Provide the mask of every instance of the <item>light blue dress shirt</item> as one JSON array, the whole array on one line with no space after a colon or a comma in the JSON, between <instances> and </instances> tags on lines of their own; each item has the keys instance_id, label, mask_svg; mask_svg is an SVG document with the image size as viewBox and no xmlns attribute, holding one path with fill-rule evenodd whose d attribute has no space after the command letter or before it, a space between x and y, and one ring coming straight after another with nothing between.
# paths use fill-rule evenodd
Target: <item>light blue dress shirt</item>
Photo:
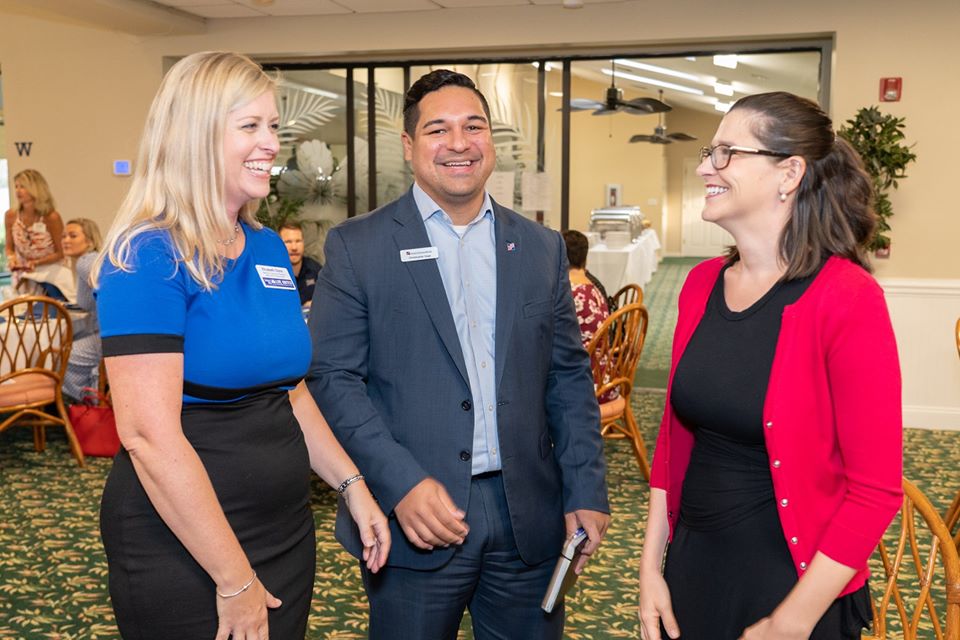
<instances>
[{"instance_id":1,"label":"light blue dress shirt","mask_svg":"<svg viewBox=\"0 0 960 640\"><path fill-rule=\"evenodd\" d=\"M495 384L495 331L497 288L494 214L489 194L485 194L482 206L476 217L468 225L455 226L450 217L415 182L413 194L432 246L437 248L439 256L437 262L457 332L469 380L475 419L471 462L473 475L501 469L496 409L497 403Z\"/></svg>"}]
</instances>

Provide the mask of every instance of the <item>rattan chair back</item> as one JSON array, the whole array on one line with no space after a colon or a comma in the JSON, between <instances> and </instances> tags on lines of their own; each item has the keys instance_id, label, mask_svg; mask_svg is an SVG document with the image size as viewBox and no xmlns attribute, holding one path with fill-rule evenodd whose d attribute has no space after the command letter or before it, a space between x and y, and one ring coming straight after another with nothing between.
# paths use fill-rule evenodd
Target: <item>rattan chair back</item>
<instances>
[{"instance_id":1,"label":"rattan chair back","mask_svg":"<svg viewBox=\"0 0 960 640\"><path fill-rule=\"evenodd\" d=\"M863 637L879 640L893 639L916 640L960 640L960 563L957 548L944 521L930 502L916 486L904 478L903 483L904 496L901 509L878 546L877 553L882 564L885 579L883 593L873 593L874 622L873 635Z\"/></svg>"},{"instance_id":2,"label":"rattan chair back","mask_svg":"<svg viewBox=\"0 0 960 640\"><path fill-rule=\"evenodd\" d=\"M645 479L649 480L650 475L646 449L631 407L630 399L637 367L644 345L649 319L646 308L640 303L633 303L614 311L601 325L586 348L590 356L596 396L601 403L601 430L604 437L630 440L641 472ZM602 402L613 388L619 392L618 400ZM615 407L614 411L608 411L608 407Z\"/></svg>"},{"instance_id":3,"label":"rattan chair back","mask_svg":"<svg viewBox=\"0 0 960 640\"><path fill-rule=\"evenodd\" d=\"M35 450L44 451L46 442L46 426L51 424L65 427L70 448L79 465L84 467L84 457L69 420L62 396L62 386L73 342L72 321L66 308L59 301L43 296L21 296L0 304L0 413L4 414L0 427L0 433L17 423L33 427Z\"/></svg>"},{"instance_id":4,"label":"rattan chair back","mask_svg":"<svg viewBox=\"0 0 960 640\"><path fill-rule=\"evenodd\" d=\"M626 284L613 295L611 299L612 302L610 311L612 312L631 304L639 303L643 304L643 290L638 284Z\"/></svg>"}]
</instances>

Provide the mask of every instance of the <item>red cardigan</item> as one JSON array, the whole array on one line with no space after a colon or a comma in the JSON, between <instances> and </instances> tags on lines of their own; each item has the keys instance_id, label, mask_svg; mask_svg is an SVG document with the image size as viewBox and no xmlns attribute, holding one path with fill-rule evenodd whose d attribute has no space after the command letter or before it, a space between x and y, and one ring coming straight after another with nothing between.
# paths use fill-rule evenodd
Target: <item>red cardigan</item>
<instances>
[{"instance_id":1,"label":"red cardigan","mask_svg":"<svg viewBox=\"0 0 960 640\"><path fill-rule=\"evenodd\" d=\"M840 596L860 588L868 577L867 560L901 504L902 446L901 381L895 339L881 288L866 271L846 259L831 257L799 300L785 307L763 410L764 432L780 523L799 576L818 550L842 564L859 570ZM724 262L721 257L700 264L690 272L679 297L679 314L672 351L672 364L665 408L653 460L651 486L666 490L671 539L679 513L681 490L694 441L693 434L672 411L670 393L677 364L704 313L706 303Z\"/></svg>"}]
</instances>

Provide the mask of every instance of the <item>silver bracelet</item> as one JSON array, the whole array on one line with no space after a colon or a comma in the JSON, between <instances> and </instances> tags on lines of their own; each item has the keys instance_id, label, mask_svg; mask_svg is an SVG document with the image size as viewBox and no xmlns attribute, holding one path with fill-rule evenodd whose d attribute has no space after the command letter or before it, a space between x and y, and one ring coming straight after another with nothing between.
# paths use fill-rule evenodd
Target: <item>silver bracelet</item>
<instances>
[{"instance_id":1,"label":"silver bracelet","mask_svg":"<svg viewBox=\"0 0 960 640\"><path fill-rule=\"evenodd\" d=\"M216 595L221 598L227 599L235 597L241 594L250 588L257 579L257 575L255 571L254 572L252 578L238 590L236 592L228 594L223 594L216 590Z\"/></svg>"},{"instance_id":2,"label":"silver bracelet","mask_svg":"<svg viewBox=\"0 0 960 640\"><path fill-rule=\"evenodd\" d=\"M343 495L345 491L348 487L354 483L364 479L364 476L358 473L345 479L339 486L337 490L339 495Z\"/></svg>"}]
</instances>

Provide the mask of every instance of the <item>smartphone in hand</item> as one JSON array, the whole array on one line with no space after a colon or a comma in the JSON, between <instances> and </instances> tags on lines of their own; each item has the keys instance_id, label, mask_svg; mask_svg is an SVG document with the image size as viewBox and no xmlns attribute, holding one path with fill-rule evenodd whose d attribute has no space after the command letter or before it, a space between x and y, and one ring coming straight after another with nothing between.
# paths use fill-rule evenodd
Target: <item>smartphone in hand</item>
<instances>
[{"instance_id":1,"label":"smartphone in hand","mask_svg":"<svg viewBox=\"0 0 960 640\"><path fill-rule=\"evenodd\" d=\"M566 539L541 605L542 609L548 613L552 612L557 603L569 590L578 577L573 568L578 557L588 538L583 528L579 528L576 532Z\"/></svg>"}]
</instances>

